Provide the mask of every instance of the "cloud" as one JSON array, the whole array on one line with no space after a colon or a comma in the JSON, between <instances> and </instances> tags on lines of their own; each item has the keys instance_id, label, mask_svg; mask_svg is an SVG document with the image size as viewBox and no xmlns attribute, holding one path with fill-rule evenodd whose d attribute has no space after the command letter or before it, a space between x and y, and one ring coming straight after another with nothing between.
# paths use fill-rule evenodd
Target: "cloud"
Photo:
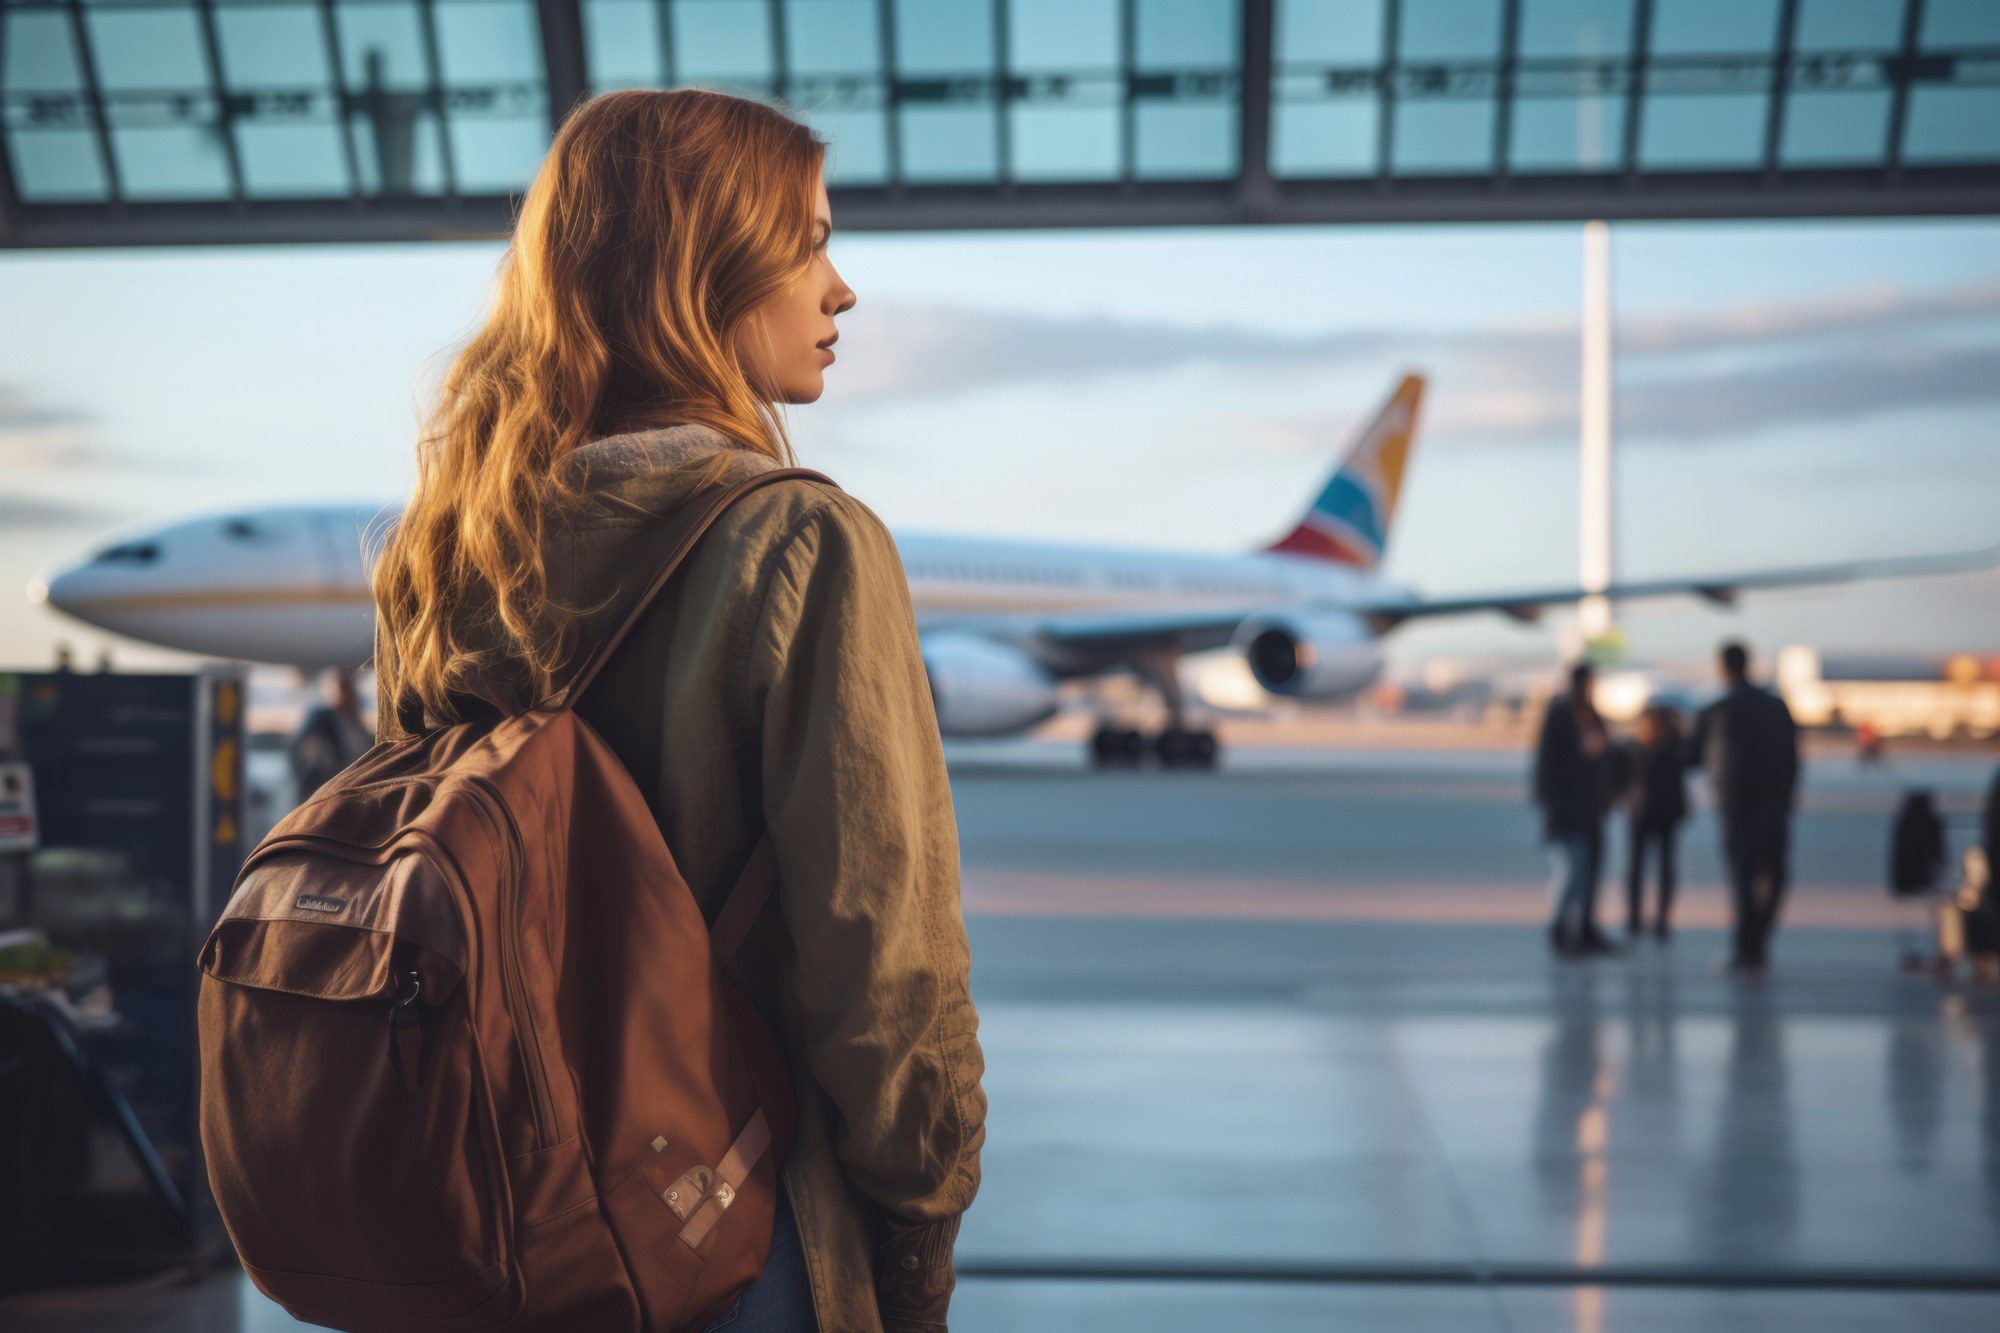
<instances>
[{"instance_id":1,"label":"cloud","mask_svg":"<svg viewBox=\"0 0 2000 1333\"><path fill-rule=\"evenodd\" d=\"M90 452L83 438L83 413L39 404L19 388L0 382L0 468L18 469L75 467L87 461Z\"/></svg>"},{"instance_id":2,"label":"cloud","mask_svg":"<svg viewBox=\"0 0 2000 1333\"><path fill-rule=\"evenodd\" d=\"M2000 315L2000 280L1957 288L1909 293L1885 284L1864 285L1813 298L1746 302L1714 311L1657 312L1619 320L1616 342L1624 354L1662 354L1862 332L1884 332Z\"/></svg>"},{"instance_id":3,"label":"cloud","mask_svg":"<svg viewBox=\"0 0 2000 1333\"><path fill-rule=\"evenodd\" d=\"M914 394L939 395L996 383L1077 379L1134 370L1156 370L1201 361L1278 364L1323 354L1322 343L1266 336L1234 329L1189 330L1095 318L1063 318L929 306L885 304L861 307L843 320L841 352L851 358L832 382L836 395L845 401ZM1350 339L1328 340L1344 346Z\"/></svg>"},{"instance_id":4,"label":"cloud","mask_svg":"<svg viewBox=\"0 0 2000 1333\"><path fill-rule=\"evenodd\" d=\"M1620 387L1618 409L1621 429L1632 435L1679 439L1697 439L1785 422L1822 421L1913 407L2000 402L2000 346L1945 346L1931 345L1828 356L1744 372L1641 382Z\"/></svg>"},{"instance_id":5,"label":"cloud","mask_svg":"<svg viewBox=\"0 0 2000 1333\"><path fill-rule=\"evenodd\" d=\"M1575 325L1552 322L1444 333L1388 329L1295 339L1224 327L1201 329L888 304L848 318L853 356L830 383L833 402L934 398L1007 383L1050 383L1209 364L1269 371L1374 372L1411 364L1431 372L1435 386L1426 410L1426 434L1439 443L1546 439L1576 430L1579 350ZM1757 301L1716 310L1654 312L1620 321L1618 343L1624 373L1618 391L1619 428L1628 434L1682 440L1737 433L1787 421L1821 420L1925 405L2000 401L2000 346L1939 341L1933 335L1960 321L2000 316L2000 282L1911 294L1873 286L1791 301ZM1670 358L1709 353L1706 364L1675 373ZM1274 435L1265 447L1282 453L1287 443Z\"/></svg>"},{"instance_id":6,"label":"cloud","mask_svg":"<svg viewBox=\"0 0 2000 1333\"><path fill-rule=\"evenodd\" d=\"M17 529L37 528L41 529L98 526L114 515L104 510L27 496L0 495L0 528Z\"/></svg>"}]
</instances>

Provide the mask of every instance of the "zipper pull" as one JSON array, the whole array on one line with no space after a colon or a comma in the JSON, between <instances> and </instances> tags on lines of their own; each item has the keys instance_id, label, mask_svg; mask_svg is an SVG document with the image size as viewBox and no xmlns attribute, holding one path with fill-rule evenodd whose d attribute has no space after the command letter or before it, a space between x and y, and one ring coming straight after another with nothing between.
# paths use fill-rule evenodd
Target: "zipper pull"
<instances>
[{"instance_id":1,"label":"zipper pull","mask_svg":"<svg viewBox=\"0 0 2000 1333\"><path fill-rule=\"evenodd\" d=\"M421 1011L418 1005L421 988L421 975L415 971L409 971L403 977L404 992L400 993L389 1017L395 1056L401 1068L406 1088L414 1092L418 1088L421 1072Z\"/></svg>"}]
</instances>

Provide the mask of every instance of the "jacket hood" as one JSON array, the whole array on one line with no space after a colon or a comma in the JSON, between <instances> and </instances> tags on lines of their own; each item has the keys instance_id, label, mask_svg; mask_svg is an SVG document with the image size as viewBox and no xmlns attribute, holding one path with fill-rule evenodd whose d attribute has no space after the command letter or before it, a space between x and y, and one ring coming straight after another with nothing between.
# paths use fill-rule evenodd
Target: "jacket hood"
<instances>
[{"instance_id":1,"label":"jacket hood","mask_svg":"<svg viewBox=\"0 0 2000 1333\"><path fill-rule=\"evenodd\" d=\"M686 424L605 437L576 449L562 462L570 481L587 492L611 491L687 470L698 463L705 466L692 469L698 477L717 454L731 455L719 479L729 485L781 465L776 460L756 452L705 426Z\"/></svg>"},{"instance_id":2,"label":"jacket hood","mask_svg":"<svg viewBox=\"0 0 2000 1333\"><path fill-rule=\"evenodd\" d=\"M588 654L589 646L611 630L650 582L693 514L682 514L694 499L783 465L705 426L681 425L606 437L576 449L562 465L581 494L548 524L542 545L549 596L575 613L576 644L568 665L573 670Z\"/></svg>"}]
</instances>

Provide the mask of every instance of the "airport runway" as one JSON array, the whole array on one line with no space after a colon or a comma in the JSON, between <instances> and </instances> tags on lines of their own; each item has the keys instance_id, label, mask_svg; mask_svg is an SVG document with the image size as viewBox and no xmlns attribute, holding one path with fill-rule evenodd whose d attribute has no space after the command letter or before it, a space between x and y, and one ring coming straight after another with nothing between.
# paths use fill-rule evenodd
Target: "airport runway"
<instances>
[{"instance_id":1,"label":"airport runway","mask_svg":"<svg viewBox=\"0 0 2000 1333\"><path fill-rule=\"evenodd\" d=\"M1686 838L1689 908L1674 944L1580 965L1549 962L1537 931L1548 876L1515 753L1241 750L1222 774L1084 774L1073 746L953 746L954 775L991 1102L983 1192L962 1233L955 1333L1356 1329L1603 1333L1607 1330L1986 1330L2000 1325L2000 993L1897 974L1899 912L1880 891L1890 811L1903 784L1930 784L1959 817L1975 809L1993 760L1939 758L1861 774L1843 759L1813 763L1798 834L1799 891L1767 982L1728 982L1710 975L1722 918L1712 831L1700 820ZM296 1326L233 1277L173 1296L37 1298L5 1307L2 1328L266 1330Z\"/></svg>"}]
</instances>

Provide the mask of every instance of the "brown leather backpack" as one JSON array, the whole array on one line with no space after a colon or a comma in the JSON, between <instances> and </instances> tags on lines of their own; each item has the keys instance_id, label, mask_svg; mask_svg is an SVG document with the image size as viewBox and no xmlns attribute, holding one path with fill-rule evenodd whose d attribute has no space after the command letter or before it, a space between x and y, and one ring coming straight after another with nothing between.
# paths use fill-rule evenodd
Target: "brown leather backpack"
<instances>
[{"instance_id":1,"label":"brown leather backpack","mask_svg":"<svg viewBox=\"0 0 2000 1333\"><path fill-rule=\"evenodd\" d=\"M764 483L819 474L789 468L761 474L712 500L620 626L552 704L379 745L279 824L248 859L232 898L201 952L202 1140L215 1197L252 1281L300 1320L347 1330L552 1329L666 1332L704 1327L760 1274L768 1246L795 1105L782 1053L767 1023L722 973L776 883L767 834L710 930L682 878L641 793L608 746L570 708L706 529L734 500Z\"/></svg>"}]
</instances>

